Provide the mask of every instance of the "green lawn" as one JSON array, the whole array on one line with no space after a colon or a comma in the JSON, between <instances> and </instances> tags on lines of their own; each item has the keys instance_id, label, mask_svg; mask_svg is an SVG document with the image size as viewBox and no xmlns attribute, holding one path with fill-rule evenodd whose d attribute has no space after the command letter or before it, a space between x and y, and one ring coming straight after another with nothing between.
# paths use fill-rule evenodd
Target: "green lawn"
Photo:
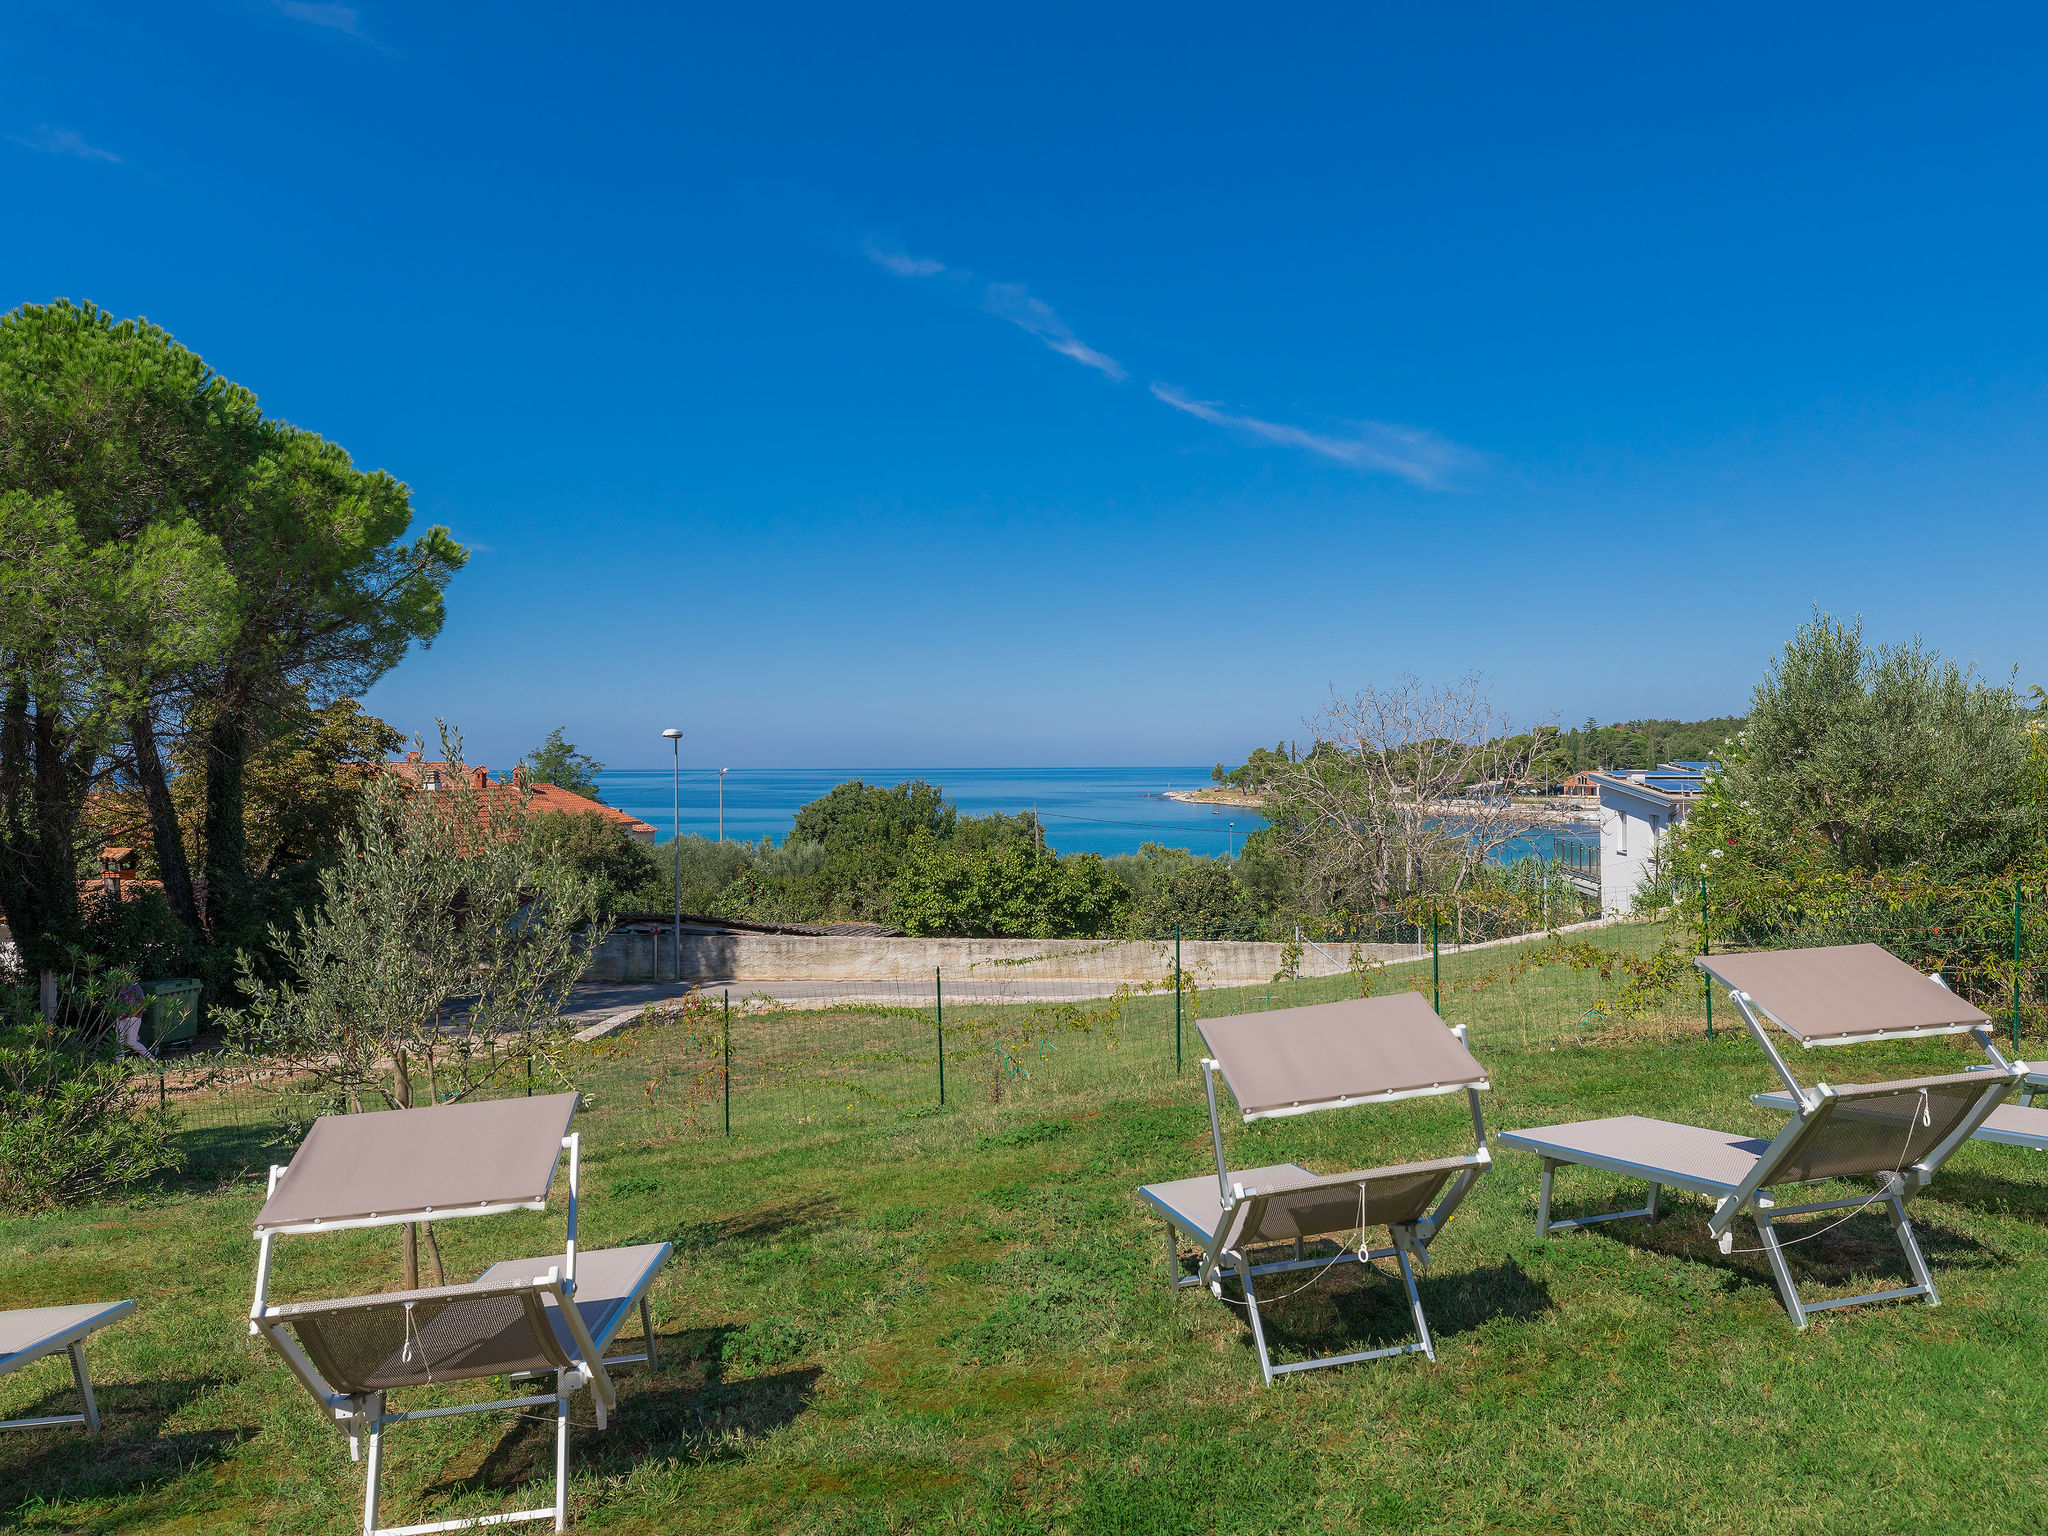
<instances>
[{"instance_id":1,"label":"green lawn","mask_svg":"<svg viewBox=\"0 0 2048 1536\"><path fill-rule=\"evenodd\" d=\"M1241 1310L1165 1286L1159 1227L1141 1213L1134 1186L1209 1168L1191 1029L1184 1075L1172 1073L1170 998L1149 999L1112 1047L1075 1036L1024 1065L951 1058L945 1109L813 1093L796 1114L765 1081L740 1097L735 1136L649 1135L616 1082L584 1119L587 1244L671 1240L677 1253L655 1295L662 1369L622 1371L619 1416L599 1435L580 1402L573 1501L579 1528L625 1532L1150 1531L2036 1531L2047 1514L2048 1157L1972 1144L1913 1208L1944 1304L1861 1307L1792 1331L1757 1254L1722 1257L1704 1235L1705 1204L1679 1195L1661 1224L1620 1223L1541 1243L1532 1234L1536 1161L1505 1153L1437 1244L1424 1288L1440 1359L1400 1358L1261 1383ZM53 1430L0 1436L0 1526L30 1532L352 1530L361 1470L245 1324L263 1151L254 1132L211 1132L185 1184L129 1205L0 1223L0 1295L9 1306L135 1295L143 1307L94 1345L106 1438ZM1696 998L1665 1018L1620 1026L1579 1020L1609 982L1556 968L1507 984L1494 950L1445 960L1444 1014L1467 1021L1497 1086L1484 1100L1493 1130L1634 1111L1766 1134L1776 1121L1745 1098L1776 1083L1739 1030L1702 1039ZM409 1522L541 1503L552 1442L545 1426L493 1415L404 1426L392 1434L385 1519ZM1351 1167L1456 1152L1470 1135L1461 1097L1234 1127L1235 1160ZM1294 1356L1393 1341L1408 1327L1397 1281L1349 1268L1269 1310L1277 1349ZM395 1284L393 1234L284 1240L273 1294L278 1300ZM1902 1282L1888 1226L1870 1212L1790 1252L1809 1289L1839 1293ZM559 1240L559 1215L451 1225L442 1239L454 1271ZM68 1372L51 1361L0 1381L0 1417L68 1408ZM1845 1080L1956 1062L1956 1048L1939 1041L1826 1059ZM1560 1175L1560 1215L1641 1193L1581 1170ZM1624 928L1602 941L1647 949L1657 935ZM1275 989L1275 1002L1308 1000L1319 983ZM1212 1014L1265 997L1203 996Z\"/></svg>"}]
</instances>

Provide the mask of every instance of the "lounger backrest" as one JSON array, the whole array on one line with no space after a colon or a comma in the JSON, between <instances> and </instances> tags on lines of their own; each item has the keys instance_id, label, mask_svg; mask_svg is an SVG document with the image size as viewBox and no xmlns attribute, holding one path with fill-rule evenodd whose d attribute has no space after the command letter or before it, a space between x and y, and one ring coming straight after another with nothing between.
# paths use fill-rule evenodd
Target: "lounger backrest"
<instances>
[{"instance_id":1,"label":"lounger backrest","mask_svg":"<svg viewBox=\"0 0 2048 1536\"><path fill-rule=\"evenodd\" d=\"M1835 1102L1776 1157L1764 1184L1797 1183L1835 1177L1867 1176L1910 1168L1938 1146L1988 1097L1996 1100L2008 1089L2006 1078L1987 1081L1983 1073L1965 1073L1833 1089Z\"/></svg>"},{"instance_id":2,"label":"lounger backrest","mask_svg":"<svg viewBox=\"0 0 2048 1536\"><path fill-rule=\"evenodd\" d=\"M1743 993L1803 1045L1827 1045L1902 1036L1960 1032L1989 1025L1989 1016L1874 943L1761 952L1699 956L1694 963L1733 989Z\"/></svg>"},{"instance_id":3,"label":"lounger backrest","mask_svg":"<svg viewBox=\"0 0 2048 1536\"><path fill-rule=\"evenodd\" d=\"M524 1281L515 1285L480 1283L342 1299L288 1304L270 1309L269 1319L289 1325L313 1364L338 1392L357 1394L527 1371L551 1371L572 1365L546 1315L540 1286Z\"/></svg>"},{"instance_id":4,"label":"lounger backrest","mask_svg":"<svg viewBox=\"0 0 2048 1536\"><path fill-rule=\"evenodd\" d=\"M1419 993L1404 993L1204 1020L1198 1025L1247 1121L1372 1101L1488 1087L1485 1071Z\"/></svg>"},{"instance_id":5,"label":"lounger backrest","mask_svg":"<svg viewBox=\"0 0 2048 1536\"><path fill-rule=\"evenodd\" d=\"M1312 1178L1312 1188L1295 1191L1285 1182L1260 1186L1236 1240L1240 1242L1276 1242L1345 1234L1358 1228L1410 1223L1420 1219L1450 1178L1471 1165L1471 1158L1455 1158ZM1259 1197L1269 1196L1258 1210Z\"/></svg>"}]
</instances>

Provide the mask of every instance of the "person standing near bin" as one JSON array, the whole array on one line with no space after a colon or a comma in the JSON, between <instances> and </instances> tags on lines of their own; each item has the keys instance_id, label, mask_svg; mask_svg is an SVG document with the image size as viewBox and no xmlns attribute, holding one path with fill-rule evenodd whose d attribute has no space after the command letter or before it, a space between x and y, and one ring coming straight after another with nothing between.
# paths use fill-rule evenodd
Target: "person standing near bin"
<instances>
[{"instance_id":1,"label":"person standing near bin","mask_svg":"<svg viewBox=\"0 0 2048 1536\"><path fill-rule=\"evenodd\" d=\"M122 1043L147 1059L154 1060L154 1054L140 1041L140 1033L146 1001L144 990L139 982L130 980L117 994L117 1006L120 1012L114 1027Z\"/></svg>"}]
</instances>

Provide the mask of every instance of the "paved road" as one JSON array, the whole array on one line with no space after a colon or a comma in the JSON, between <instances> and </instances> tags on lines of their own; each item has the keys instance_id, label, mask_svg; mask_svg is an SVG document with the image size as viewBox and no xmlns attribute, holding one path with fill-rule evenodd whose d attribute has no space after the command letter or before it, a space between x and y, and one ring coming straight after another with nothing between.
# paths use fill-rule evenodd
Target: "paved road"
<instances>
[{"instance_id":1,"label":"paved road","mask_svg":"<svg viewBox=\"0 0 2048 1536\"><path fill-rule=\"evenodd\" d=\"M765 996L784 1003L887 1003L895 1006L930 1007L934 1002L934 987L930 981L831 980L748 980L649 984L583 983L573 989L565 1018L594 1020L658 1000L701 993L716 997L729 993L735 999ZM1081 1000L1108 996L1117 989L1113 981L1016 980L1012 981L964 980L944 983L944 997L948 1003L1029 1002Z\"/></svg>"}]
</instances>

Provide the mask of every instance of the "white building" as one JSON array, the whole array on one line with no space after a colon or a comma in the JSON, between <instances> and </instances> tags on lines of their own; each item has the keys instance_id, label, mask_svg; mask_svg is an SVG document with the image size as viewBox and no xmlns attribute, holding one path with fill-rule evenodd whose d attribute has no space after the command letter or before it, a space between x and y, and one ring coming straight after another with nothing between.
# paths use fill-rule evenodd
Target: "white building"
<instances>
[{"instance_id":1,"label":"white building","mask_svg":"<svg viewBox=\"0 0 2048 1536\"><path fill-rule=\"evenodd\" d=\"M1670 880L1670 871L1660 867L1659 855L1663 838L1670 828L1683 821L1691 804L1704 792L1708 763L1668 763L1649 770L1601 770L1590 775L1598 790L1601 833L1601 904L1603 912L1625 914L1633 910L1638 891L1651 879Z\"/></svg>"}]
</instances>

